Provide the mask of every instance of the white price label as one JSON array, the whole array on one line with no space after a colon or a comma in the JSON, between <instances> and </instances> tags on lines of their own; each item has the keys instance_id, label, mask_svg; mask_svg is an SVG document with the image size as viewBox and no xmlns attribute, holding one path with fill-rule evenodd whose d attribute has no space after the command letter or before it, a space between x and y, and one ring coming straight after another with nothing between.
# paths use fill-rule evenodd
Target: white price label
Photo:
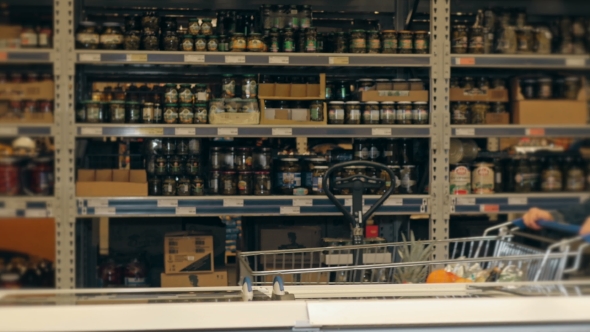
<instances>
[{"instance_id":1,"label":"white price label","mask_svg":"<svg viewBox=\"0 0 590 332\"><path fill-rule=\"evenodd\" d=\"M146 54L127 54L126 57L126 61L133 62L147 62L148 60L148 55Z\"/></svg>"},{"instance_id":2,"label":"white price label","mask_svg":"<svg viewBox=\"0 0 590 332\"><path fill-rule=\"evenodd\" d=\"M275 136L292 136L292 128L272 128L272 135Z\"/></svg>"},{"instance_id":3,"label":"white price label","mask_svg":"<svg viewBox=\"0 0 590 332\"><path fill-rule=\"evenodd\" d=\"M474 136L475 134L475 129L473 128L459 128L455 129L455 135L458 136Z\"/></svg>"},{"instance_id":4,"label":"white price label","mask_svg":"<svg viewBox=\"0 0 590 332\"><path fill-rule=\"evenodd\" d=\"M287 56L269 56L269 64L289 64L289 57Z\"/></svg>"},{"instance_id":5,"label":"white price label","mask_svg":"<svg viewBox=\"0 0 590 332\"><path fill-rule=\"evenodd\" d=\"M352 198L346 198L344 201L344 206L352 206Z\"/></svg>"},{"instance_id":6,"label":"white price label","mask_svg":"<svg viewBox=\"0 0 590 332\"><path fill-rule=\"evenodd\" d=\"M87 207L108 207L109 203L108 204L108 200L93 199L89 199L88 201L87 199Z\"/></svg>"},{"instance_id":7,"label":"white price label","mask_svg":"<svg viewBox=\"0 0 590 332\"><path fill-rule=\"evenodd\" d=\"M457 197L456 200L456 205L475 205L476 203L476 199L474 198L461 197Z\"/></svg>"},{"instance_id":8,"label":"white price label","mask_svg":"<svg viewBox=\"0 0 590 332\"><path fill-rule=\"evenodd\" d=\"M301 207L302 206L309 206L307 207L313 206L313 200L311 199L293 199L293 206Z\"/></svg>"},{"instance_id":9,"label":"white price label","mask_svg":"<svg viewBox=\"0 0 590 332\"><path fill-rule=\"evenodd\" d=\"M508 204L511 205L528 205L528 198L524 197L520 198L521 197L511 197L513 198L508 198Z\"/></svg>"},{"instance_id":10,"label":"white price label","mask_svg":"<svg viewBox=\"0 0 590 332\"><path fill-rule=\"evenodd\" d=\"M176 210L176 215L195 215L196 213L196 207L177 207Z\"/></svg>"},{"instance_id":11,"label":"white price label","mask_svg":"<svg viewBox=\"0 0 590 332\"><path fill-rule=\"evenodd\" d=\"M5 202L5 208L16 209L26 209L27 203L24 201L12 201L10 200Z\"/></svg>"},{"instance_id":12,"label":"white price label","mask_svg":"<svg viewBox=\"0 0 590 332\"><path fill-rule=\"evenodd\" d=\"M9 135L13 136L14 135L18 135L18 127L14 126L4 127L0 127L0 135Z\"/></svg>"},{"instance_id":13,"label":"white price label","mask_svg":"<svg viewBox=\"0 0 590 332\"><path fill-rule=\"evenodd\" d=\"M0 216L3 217L11 217L16 216L16 211L17 210L13 209L0 208Z\"/></svg>"},{"instance_id":14,"label":"white price label","mask_svg":"<svg viewBox=\"0 0 590 332\"><path fill-rule=\"evenodd\" d=\"M103 130L103 128L101 127L82 127L80 131L81 135L96 136L102 136Z\"/></svg>"},{"instance_id":15,"label":"white price label","mask_svg":"<svg viewBox=\"0 0 590 332\"><path fill-rule=\"evenodd\" d=\"M97 215L112 215L116 214L116 209L113 207L96 207L95 210L94 214Z\"/></svg>"},{"instance_id":16,"label":"white price label","mask_svg":"<svg viewBox=\"0 0 590 332\"><path fill-rule=\"evenodd\" d=\"M392 129L390 128L373 128L372 131L372 136L391 136L392 134Z\"/></svg>"},{"instance_id":17,"label":"white price label","mask_svg":"<svg viewBox=\"0 0 590 332\"><path fill-rule=\"evenodd\" d=\"M178 136L183 136L185 135L190 136L194 136L195 134L195 128L175 128L175 135Z\"/></svg>"},{"instance_id":18,"label":"white price label","mask_svg":"<svg viewBox=\"0 0 590 332\"><path fill-rule=\"evenodd\" d=\"M82 62L100 62L101 60L101 54L89 54L83 53L85 54L79 54L79 61Z\"/></svg>"},{"instance_id":19,"label":"white price label","mask_svg":"<svg viewBox=\"0 0 590 332\"><path fill-rule=\"evenodd\" d=\"M178 205L178 200L173 199L171 200L170 200L161 199L157 200L157 207L177 207Z\"/></svg>"},{"instance_id":20,"label":"white price label","mask_svg":"<svg viewBox=\"0 0 590 332\"><path fill-rule=\"evenodd\" d=\"M329 64L336 65L345 65L349 64L349 57L329 57Z\"/></svg>"},{"instance_id":21,"label":"white price label","mask_svg":"<svg viewBox=\"0 0 590 332\"><path fill-rule=\"evenodd\" d=\"M242 199L224 199L223 202L223 206L226 207L243 207L244 205L244 200Z\"/></svg>"},{"instance_id":22,"label":"white price label","mask_svg":"<svg viewBox=\"0 0 590 332\"><path fill-rule=\"evenodd\" d=\"M245 63L245 56L225 56L225 63Z\"/></svg>"},{"instance_id":23,"label":"white price label","mask_svg":"<svg viewBox=\"0 0 590 332\"><path fill-rule=\"evenodd\" d=\"M389 197L383 204L385 206L402 206L403 204L403 199L399 198L393 198Z\"/></svg>"},{"instance_id":24,"label":"white price label","mask_svg":"<svg viewBox=\"0 0 590 332\"><path fill-rule=\"evenodd\" d=\"M204 63L205 61L205 55L201 55L187 54L188 55L184 55L184 62L187 63Z\"/></svg>"},{"instance_id":25,"label":"white price label","mask_svg":"<svg viewBox=\"0 0 590 332\"><path fill-rule=\"evenodd\" d=\"M566 66L579 67L584 67L586 62L586 59L582 57L580 58L569 58L569 57L565 59L565 64Z\"/></svg>"},{"instance_id":26,"label":"white price label","mask_svg":"<svg viewBox=\"0 0 590 332\"><path fill-rule=\"evenodd\" d=\"M44 209L26 209L25 212L25 217L32 217L34 218L39 217L43 218L48 216L48 211Z\"/></svg>"},{"instance_id":27,"label":"white price label","mask_svg":"<svg viewBox=\"0 0 590 332\"><path fill-rule=\"evenodd\" d=\"M238 134L238 128L218 128L218 136L237 136Z\"/></svg>"},{"instance_id":28,"label":"white price label","mask_svg":"<svg viewBox=\"0 0 590 332\"><path fill-rule=\"evenodd\" d=\"M300 207L294 207L296 206L291 207L287 206L282 206L284 207L280 207L280 214L300 214Z\"/></svg>"}]
</instances>

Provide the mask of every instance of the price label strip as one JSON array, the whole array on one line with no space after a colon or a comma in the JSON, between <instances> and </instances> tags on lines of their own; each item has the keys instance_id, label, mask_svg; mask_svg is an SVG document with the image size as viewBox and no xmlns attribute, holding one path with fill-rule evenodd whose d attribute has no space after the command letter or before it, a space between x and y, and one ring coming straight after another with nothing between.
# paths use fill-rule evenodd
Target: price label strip
<instances>
[{"instance_id":1,"label":"price label strip","mask_svg":"<svg viewBox=\"0 0 590 332\"><path fill-rule=\"evenodd\" d=\"M223 206L226 207L243 207L244 205L244 200L242 199L224 199L223 202Z\"/></svg>"},{"instance_id":2,"label":"price label strip","mask_svg":"<svg viewBox=\"0 0 590 332\"><path fill-rule=\"evenodd\" d=\"M170 200L166 200L160 199L161 200L157 200L157 207L178 207L178 200L173 200L175 199Z\"/></svg>"},{"instance_id":3,"label":"price label strip","mask_svg":"<svg viewBox=\"0 0 590 332\"><path fill-rule=\"evenodd\" d=\"M164 128L149 128L143 127L145 128L138 128L137 131L138 134L144 136L148 136L153 135L162 136L164 133Z\"/></svg>"},{"instance_id":4,"label":"price label strip","mask_svg":"<svg viewBox=\"0 0 590 332\"><path fill-rule=\"evenodd\" d=\"M225 56L225 63L245 63L245 56Z\"/></svg>"},{"instance_id":5,"label":"price label strip","mask_svg":"<svg viewBox=\"0 0 590 332\"><path fill-rule=\"evenodd\" d=\"M292 128L272 128L272 135L275 136L292 136Z\"/></svg>"},{"instance_id":6,"label":"price label strip","mask_svg":"<svg viewBox=\"0 0 590 332\"><path fill-rule=\"evenodd\" d=\"M480 212L499 212L499 205L492 204L489 204L485 205L480 205Z\"/></svg>"},{"instance_id":7,"label":"price label strip","mask_svg":"<svg viewBox=\"0 0 590 332\"><path fill-rule=\"evenodd\" d=\"M175 214L178 215L195 215L196 213L196 207L176 207L176 211Z\"/></svg>"},{"instance_id":8,"label":"price label strip","mask_svg":"<svg viewBox=\"0 0 590 332\"><path fill-rule=\"evenodd\" d=\"M475 205L476 203L476 199L474 198L461 197L457 197L456 200L456 205Z\"/></svg>"},{"instance_id":9,"label":"price label strip","mask_svg":"<svg viewBox=\"0 0 590 332\"><path fill-rule=\"evenodd\" d=\"M349 63L349 57L329 57L329 64L334 65L348 65Z\"/></svg>"},{"instance_id":10,"label":"price label strip","mask_svg":"<svg viewBox=\"0 0 590 332\"><path fill-rule=\"evenodd\" d=\"M313 200L311 199L293 199L293 206L296 207L300 207L302 206L309 207L313 206Z\"/></svg>"},{"instance_id":11,"label":"price label strip","mask_svg":"<svg viewBox=\"0 0 590 332\"><path fill-rule=\"evenodd\" d=\"M237 136L238 134L238 128L218 128L218 136Z\"/></svg>"},{"instance_id":12,"label":"price label strip","mask_svg":"<svg viewBox=\"0 0 590 332\"><path fill-rule=\"evenodd\" d=\"M126 57L126 61L131 62L147 62L148 60L148 55L146 54L127 54Z\"/></svg>"},{"instance_id":13,"label":"price label strip","mask_svg":"<svg viewBox=\"0 0 590 332\"><path fill-rule=\"evenodd\" d=\"M291 207L287 206L284 206L280 207L280 214L292 215L296 215L300 214L300 207L294 206Z\"/></svg>"},{"instance_id":14,"label":"price label strip","mask_svg":"<svg viewBox=\"0 0 590 332\"><path fill-rule=\"evenodd\" d=\"M178 136L194 136L195 134L195 128L175 128L175 135Z\"/></svg>"},{"instance_id":15,"label":"price label strip","mask_svg":"<svg viewBox=\"0 0 590 332\"><path fill-rule=\"evenodd\" d=\"M402 206L403 204L403 199L399 198L393 198L389 197L383 204L385 206Z\"/></svg>"},{"instance_id":16,"label":"price label strip","mask_svg":"<svg viewBox=\"0 0 590 332\"><path fill-rule=\"evenodd\" d=\"M49 214L47 210L43 209L26 209L25 212L25 217L30 217L34 218L41 217L47 217Z\"/></svg>"},{"instance_id":17,"label":"price label strip","mask_svg":"<svg viewBox=\"0 0 590 332\"><path fill-rule=\"evenodd\" d=\"M88 200L87 201L87 207L108 207L109 203L108 204L108 200L90 199Z\"/></svg>"},{"instance_id":18,"label":"price label strip","mask_svg":"<svg viewBox=\"0 0 590 332\"><path fill-rule=\"evenodd\" d=\"M390 128L373 128L372 131L372 136L391 136L392 134L392 129Z\"/></svg>"},{"instance_id":19,"label":"price label strip","mask_svg":"<svg viewBox=\"0 0 590 332\"><path fill-rule=\"evenodd\" d=\"M80 131L81 135L90 136L102 136L103 134L103 128L101 127L82 127Z\"/></svg>"},{"instance_id":20,"label":"price label strip","mask_svg":"<svg viewBox=\"0 0 590 332\"><path fill-rule=\"evenodd\" d=\"M189 54L191 55L184 55L184 62L187 63L205 63L205 55L195 55Z\"/></svg>"},{"instance_id":21,"label":"price label strip","mask_svg":"<svg viewBox=\"0 0 590 332\"><path fill-rule=\"evenodd\" d=\"M0 127L0 135L2 135L13 136L18 135L18 127L17 127L13 125L5 127Z\"/></svg>"},{"instance_id":22,"label":"price label strip","mask_svg":"<svg viewBox=\"0 0 590 332\"><path fill-rule=\"evenodd\" d=\"M473 128L458 128L456 129L455 130L455 135L458 136L475 136L475 129Z\"/></svg>"},{"instance_id":23,"label":"price label strip","mask_svg":"<svg viewBox=\"0 0 590 332\"><path fill-rule=\"evenodd\" d=\"M101 54L79 54L79 61L82 62L100 62L101 60Z\"/></svg>"}]
</instances>

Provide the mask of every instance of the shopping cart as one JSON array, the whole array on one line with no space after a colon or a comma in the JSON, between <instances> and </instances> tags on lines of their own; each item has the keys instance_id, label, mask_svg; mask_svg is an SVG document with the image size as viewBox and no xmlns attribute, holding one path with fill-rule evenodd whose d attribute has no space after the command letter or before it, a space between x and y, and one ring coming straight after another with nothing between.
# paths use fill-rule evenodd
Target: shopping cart
<instances>
[{"instance_id":1,"label":"shopping cart","mask_svg":"<svg viewBox=\"0 0 590 332\"><path fill-rule=\"evenodd\" d=\"M465 269L476 266L482 270L513 268L521 281L542 281L561 280L564 274L574 272L579 268L583 251L590 241L590 236L582 237L578 236L558 242L543 250L514 241L516 232L526 227L522 220L505 223L487 229L482 236L431 241L416 241L379 244L369 244L315 248L250 252L240 252L238 258L242 280L247 277L254 285L271 285L276 276L280 276L285 285L389 283L413 283L424 282L428 273L449 265ZM353 189L353 205L351 213L335 198L327 181L330 175L336 168L355 165L363 165L386 170L384 165L366 162L348 162L333 166L326 173L323 186L329 198L352 224L352 236L356 244L362 241L362 225L390 194L389 189L364 216L361 210L362 192L365 184L377 185L376 179L357 176L334 181L334 187L346 186ZM539 225L545 228L575 234L579 233L579 226L567 225L542 220ZM443 247L449 258L430 260L433 246ZM415 256L413 261L408 261L408 256Z\"/></svg>"}]
</instances>

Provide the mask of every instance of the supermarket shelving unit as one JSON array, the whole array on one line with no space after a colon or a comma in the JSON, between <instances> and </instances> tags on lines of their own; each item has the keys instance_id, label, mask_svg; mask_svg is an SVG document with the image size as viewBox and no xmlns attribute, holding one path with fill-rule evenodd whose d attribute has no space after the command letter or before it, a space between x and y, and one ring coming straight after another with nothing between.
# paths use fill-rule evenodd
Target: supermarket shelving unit
<instances>
[{"instance_id":1,"label":"supermarket shelving unit","mask_svg":"<svg viewBox=\"0 0 590 332\"><path fill-rule=\"evenodd\" d=\"M50 126L24 125L0 125L0 136L29 135L53 135L56 146L56 195L51 198L0 199L0 213L27 217L44 214L56 218L56 288L76 288L75 276L76 218L120 216L130 217L167 216L213 216L221 214L261 215L339 215L326 198L282 196L268 198L246 197L196 197L159 199L154 197L120 198L88 198L75 196L75 146L77 138L100 137L307 137L430 137L430 195L399 195L391 198L377 214L430 214L430 239L447 239L450 214L492 212L523 212L531 206L554 208L578 202L588 196L584 194L510 194L449 196L448 171L450 137L570 136L590 137L590 126L451 126L449 111L449 82L452 68L469 68L590 69L590 56L554 56L450 55L450 26L451 0L422 1L420 5L430 11L431 55L340 54L202 53L194 52L75 50L74 37L77 20L84 16L85 7L99 8L132 6L139 7L162 5L152 1L70 1L54 0L54 50L22 50L0 51L0 63L26 63L53 64L56 85L55 98L55 124ZM411 67L428 69L430 74L431 125L422 126L333 126L313 127L254 125L245 126L183 125L75 124L75 91L78 65L108 68L113 65L140 66L161 65L159 71L166 70L172 65L197 66L209 65L238 68L252 66L296 67L309 66L328 70L373 67L385 67L389 70ZM374 3L375 10L402 13L409 10L409 0L389 0ZM257 5L227 0L214 2L215 10ZM318 8L330 6L323 0L296 1L278 0L269 2L280 4L310 4ZM205 2L177 0L169 5L178 8L198 7ZM348 1L340 10L363 8L364 1ZM439 246L434 253L434 259L445 259L447 249ZM371 204L376 198L368 196L363 203ZM345 204L350 205L346 198L341 197ZM396 20L397 25L403 24L402 20Z\"/></svg>"}]
</instances>

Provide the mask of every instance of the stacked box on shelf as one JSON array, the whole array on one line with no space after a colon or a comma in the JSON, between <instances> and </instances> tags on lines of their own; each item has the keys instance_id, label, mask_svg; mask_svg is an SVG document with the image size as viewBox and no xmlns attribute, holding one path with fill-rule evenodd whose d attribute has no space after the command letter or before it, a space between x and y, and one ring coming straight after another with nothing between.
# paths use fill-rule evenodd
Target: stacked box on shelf
<instances>
[{"instance_id":1,"label":"stacked box on shelf","mask_svg":"<svg viewBox=\"0 0 590 332\"><path fill-rule=\"evenodd\" d=\"M226 234L225 247L226 255L229 253L236 253L237 247L237 243L242 233L242 224L241 217L229 216L225 216L221 218L223 223L226 225Z\"/></svg>"},{"instance_id":2,"label":"stacked box on shelf","mask_svg":"<svg viewBox=\"0 0 590 332\"><path fill-rule=\"evenodd\" d=\"M510 101L508 89L481 89L475 88L467 90L463 88L450 88L450 102L485 102L489 103L498 102L506 103ZM506 112L502 113L496 113L488 112L486 115L486 124L510 124L510 114Z\"/></svg>"},{"instance_id":3,"label":"stacked box on shelf","mask_svg":"<svg viewBox=\"0 0 590 332\"><path fill-rule=\"evenodd\" d=\"M0 123L53 123L54 117L52 113L46 112L31 113L29 112L22 112L22 116L18 116L11 111L10 102L17 101L15 102L28 100L35 101L54 101L54 81L42 81L40 82L10 83L0 83Z\"/></svg>"},{"instance_id":4,"label":"stacked box on shelf","mask_svg":"<svg viewBox=\"0 0 590 332\"><path fill-rule=\"evenodd\" d=\"M418 102L429 102L429 91L425 89L423 82L418 79L413 80L402 82L376 82L374 90L362 91L358 93L359 100L363 102L373 101L382 102L399 102L403 101Z\"/></svg>"},{"instance_id":5,"label":"stacked box on shelf","mask_svg":"<svg viewBox=\"0 0 590 332\"><path fill-rule=\"evenodd\" d=\"M145 170L139 170L111 169L105 170L79 169L76 184L76 195L83 197L119 197L124 196L129 197L148 196L147 185L147 175Z\"/></svg>"}]
</instances>

